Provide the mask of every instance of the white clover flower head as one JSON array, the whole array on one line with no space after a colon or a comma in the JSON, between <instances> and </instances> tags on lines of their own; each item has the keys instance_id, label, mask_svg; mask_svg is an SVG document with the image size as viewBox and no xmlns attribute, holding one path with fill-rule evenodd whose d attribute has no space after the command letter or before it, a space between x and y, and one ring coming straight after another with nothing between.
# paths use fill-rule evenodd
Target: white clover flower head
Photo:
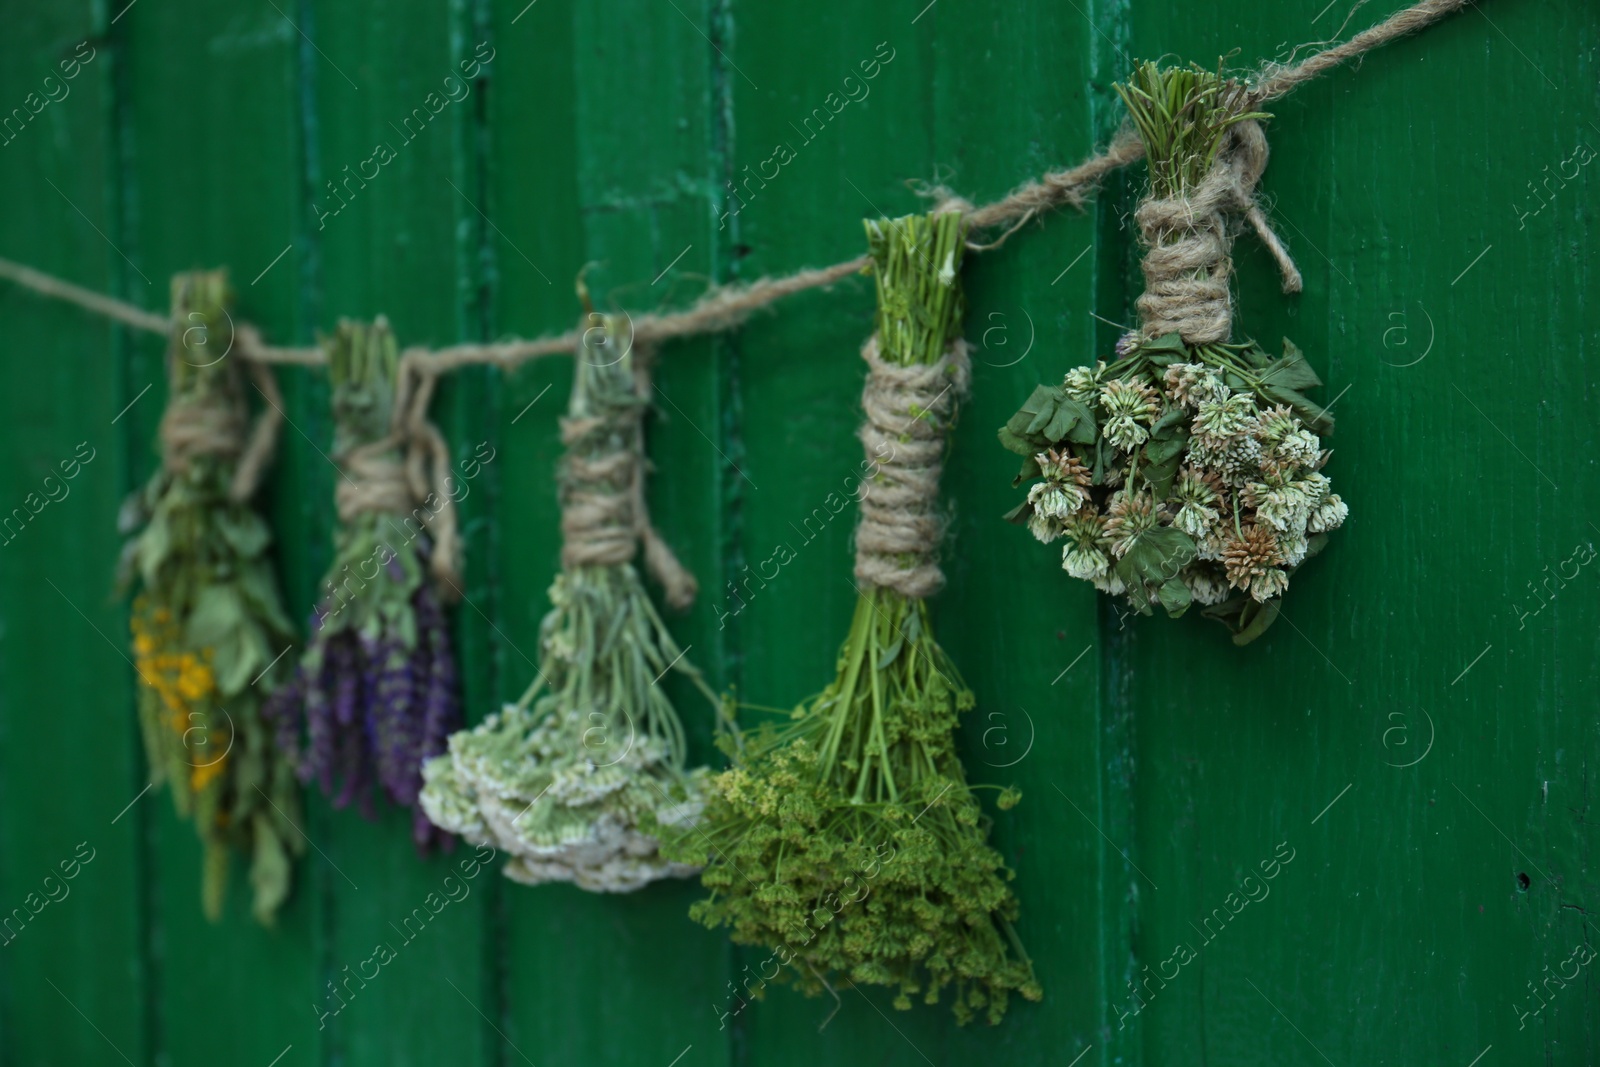
<instances>
[{"instance_id":1,"label":"white clover flower head","mask_svg":"<svg viewBox=\"0 0 1600 1067\"><path fill-rule=\"evenodd\" d=\"M1231 591L1225 577L1214 567L1196 564L1192 564L1181 572L1179 576L1188 588L1195 601L1204 606L1220 604L1229 598Z\"/></svg>"},{"instance_id":2,"label":"white clover flower head","mask_svg":"<svg viewBox=\"0 0 1600 1067\"><path fill-rule=\"evenodd\" d=\"M1104 537L1114 556L1120 558L1130 550L1141 536L1160 525L1160 516L1151 497L1145 494L1130 496L1126 493L1119 493L1112 501L1108 509Z\"/></svg>"},{"instance_id":3,"label":"white clover flower head","mask_svg":"<svg viewBox=\"0 0 1600 1067\"><path fill-rule=\"evenodd\" d=\"M1304 527L1310 508L1304 493L1293 483L1270 485L1253 482L1246 487L1245 499L1255 505L1257 518L1268 523L1279 532Z\"/></svg>"},{"instance_id":4,"label":"white clover flower head","mask_svg":"<svg viewBox=\"0 0 1600 1067\"><path fill-rule=\"evenodd\" d=\"M1268 568L1253 576L1249 582L1248 591L1251 598L1259 602L1264 602L1283 593L1287 588L1289 576L1286 571L1276 568Z\"/></svg>"},{"instance_id":5,"label":"white clover flower head","mask_svg":"<svg viewBox=\"0 0 1600 1067\"><path fill-rule=\"evenodd\" d=\"M1288 435L1274 447L1273 454L1282 461L1298 467L1311 468L1317 464L1321 451L1319 438L1309 430L1301 428Z\"/></svg>"},{"instance_id":6,"label":"white clover flower head","mask_svg":"<svg viewBox=\"0 0 1600 1067\"><path fill-rule=\"evenodd\" d=\"M1109 558L1097 547L1086 547L1070 543L1064 546L1062 566L1073 578L1093 581L1106 575L1109 568Z\"/></svg>"},{"instance_id":7,"label":"white clover flower head","mask_svg":"<svg viewBox=\"0 0 1600 1067\"><path fill-rule=\"evenodd\" d=\"M1126 593L1126 586L1119 576L1113 573L1108 573L1090 579L1096 589L1113 596L1119 596Z\"/></svg>"},{"instance_id":8,"label":"white clover flower head","mask_svg":"<svg viewBox=\"0 0 1600 1067\"><path fill-rule=\"evenodd\" d=\"M1158 393L1146 383L1114 378L1103 385L1100 392L1100 401L1106 416L1106 422L1103 430L1105 437L1117 447L1130 452L1148 439L1149 434L1146 428L1153 422L1159 410Z\"/></svg>"},{"instance_id":9,"label":"white clover flower head","mask_svg":"<svg viewBox=\"0 0 1600 1067\"><path fill-rule=\"evenodd\" d=\"M1298 530L1291 531L1279 537L1279 547L1286 567L1294 568L1305 560L1308 547L1308 542L1303 527Z\"/></svg>"},{"instance_id":10,"label":"white clover flower head","mask_svg":"<svg viewBox=\"0 0 1600 1067\"><path fill-rule=\"evenodd\" d=\"M1067 449L1050 449L1033 457L1041 469L1041 475L1061 483L1069 483L1087 489L1092 481L1092 474L1087 466Z\"/></svg>"},{"instance_id":11,"label":"white clover flower head","mask_svg":"<svg viewBox=\"0 0 1600 1067\"><path fill-rule=\"evenodd\" d=\"M1301 427L1289 406L1278 404L1259 412L1253 432L1263 444L1271 446L1276 445Z\"/></svg>"},{"instance_id":12,"label":"white clover flower head","mask_svg":"<svg viewBox=\"0 0 1600 1067\"><path fill-rule=\"evenodd\" d=\"M1176 403L1192 409L1204 401L1214 401L1226 398L1229 392L1223 381L1209 368L1199 363L1171 364L1164 373L1163 383L1168 393Z\"/></svg>"},{"instance_id":13,"label":"white clover flower head","mask_svg":"<svg viewBox=\"0 0 1600 1067\"><path fill-rule=\"evenodd\" d=\"M1344 521L1348 514L1348 507L1338 494L1329 494L1307 521L1307 530L1312 533L1322 533L1337 529Z\"/></svg>"},{"instance_id":14,"label":"white clover flower head","mask_svg":"<svg viewBox=\"0 0 1600 1067\"><path fill-rule=\"evenodd\" d=\"M1118 358L1126 358L1139 346L1140 340L1138 333L1134 331L1129 331L1121 335L1115 345L1115 353Z\"/></svg>"},{"instance_id":15,"label":"white clover flower head","mask_svg":"<svg viewBox=\"0 0 1600 1067\"><path fill-rule=\"evenodd\" d=\"M1147 423L1152 422L1159 409L1158 395L1154 389L1145 382L1119 378L1112 378L1101 387L1100 396L1101 402L1108 416L1124 416Z\"/></svg>"},{"instance_id":16,"label":"white clover flower head","mask_svg":"<svg viewBox=\"0 0 1600 1067\"><path fill-rule=\"evenodd\" d=\"M1130 416L1116 416L1108 419L1103 429L1104 435L1115 447L1131 452L1148 439L1148 431Z\"/></svg>"},{"instance_id":17,"label":"white clover flower head","mask_svg":"<svg viewBox=\"0 0 1600 1067\"><path fill-rule=\"evenodd\" d=\"M1067 521L1064 531L1069 543L1063 549L1063 568L1072 576L1080 579L1093 580L1106 574L1109 568L1109 560L1101 547L1104 535L1101 519L1090 510L1084 509Z\"/></svg>"},{"instance_id":18,"label":"white clover flower head","mask_svg":"<svg viewBox=\"0 0 1600 1067\"><path fill-rule=\"evenodd\" d=\"M1044 514L1036 510L1028 518L1027 527L1034 537L1042 543L1048 544L1060 536L1063 530L1057 519L1052 516Z\"/></svg>"},{"instance_id":19,"label":"white clover flower head","mask_svg":"<svg viewBox=\"0 0 1600 1067\"><path fill-rule=\"evenodd\" d=\"M1215 508L1190 501L1182 504L1174 516L1173 525L1192 538L1197 539L1204 537L1219 522L1219 513Z\"/></svg>"},{"instance_id":20,"label":"white clover flower head","mask_svg":"<svg viewBox=\"0 0 1600 1067\"><path fill-rule=\"evenodd\" d=\"M1093 367L1077 367L1067 372L1063 384L1063 389L1070 398L1081 403L1092 404L1099 392L1101 378L1105 370L1105 363L1099 362Z\"/></svg>"},{"instance_id":21,"label":"white clover flower head","mask_svg":"<svg viewBox=\"0 0 1600 1067\"><path fill-rule=\"evenodd\" d=\"M1251 523L1243 526L1239 534L1228 541L1223 550L1222 557L1228 580L1233 587L1248 591L1254 596L1256 587L1254 583L1283 562L1283 557L1275 532L1269 527L1256 523Z\"/></svg>"},{"instance_id":22,"label":"white clover flower head","mask_svg":"<svg viewBox=\"0 0 1600 1067\"><path fill-rule=\"evenodd\" d=\"M1261 460L1260 443L1250 436L1241 435L1228 440L1215 455L1212 464L1214 472L1228 485L1241 487L1261 473Z\"/></svg>"},{"instance_id":23,"label":"white clover flower head","mask_svg":"<svg viewBox=\"0 0 1600 1067\"><path fill-rule=\"evenodd\" d=\"M1256 414L1254 399L1247 394L1233 393L1224 398L1203 400L1197 406L1194 423L1195 433L1218 443L1249 432L1253 427Z\"/></svg>"},{"instance_id":24,"label":"white clover flower head","mask_svg":"<svg viewBox=\"0 0 1600 1067\"><path fill-rule=\"evenodd\" d=\"M1074 484L1064 484L1052 481L1037 483L1029 490L1028 499L1036 514L1051 520L1064 520L1082 507L1086 498L1081 488Z\"/></svg>"},{"instance_id":25,"label":"white clover flower head","mask_svg":"<svg viewBox=\"0 0 1600 1067\"><path fill-rule=\"evenodd\" d=\"M1306 497L1312 510L1319 507L1327 497L1331 489L1331 482L1328 477L1320 473L1312 472L1299 479L1295 484Z\"/></svg>"}]
</instances>

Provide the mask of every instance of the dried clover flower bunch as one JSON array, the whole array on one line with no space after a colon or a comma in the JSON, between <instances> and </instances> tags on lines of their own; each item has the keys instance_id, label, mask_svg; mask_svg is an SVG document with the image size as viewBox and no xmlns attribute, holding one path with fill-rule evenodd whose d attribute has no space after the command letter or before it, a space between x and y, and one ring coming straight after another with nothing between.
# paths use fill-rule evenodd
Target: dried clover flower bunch
<instances>
[{"instance_id":1,"label":"dried clover flower bunch","mask_svg":"<svg viewBox=\"0 0 1600 1067\"><path fill-rule=\"evenodd\" d=\"M727 926L735 943L772 947L785 965L777 978L812 996L831 989L830 975L895 988L895 1007L909 1009L914 995L933 1005L949 989L955 1015L963 1023L982 1013L992 1024L1004 1015L1012 991L1036 1001L1043 995L1011 923L1019 915L1008 868L988 841L989 823L968 783L953 742L959 716L976 702L933 635L926 600L869 584L863 589L831 683L779 723L722 738L734 766L711 779L705 816L697 827L666 838L663 850L687 863L706 865L701 880L711 895L693 905L690 916L710 927ZM877 344L886 361L933 364L944 358L961 325L962 299L956 276L963 250L961 219L954 214L867 223L880 300ZM1020 796L1007 789L998 806L1011 808Z\"/></svg>"},{"instance_id":2,"label":"dried clover flower bunch","mask_svg":"<svg viewBox=\"0 0 1600 1067\"><path fill-rule=\"evenodd\" d=\"M1004 446L1027 457L1015 484L1036 479L1025 501L1006 517L1025 526L1044 544L1062 541L1062 567L1147 614L1157 602L1174 618L1198 601L1207 615L1230 624L1240 645L1259 636L1274 619L1292 572L1324 546L1327 533L1344 522L1348 509L1321 471L1329 456L1318 435L1332 430L1332 417L1300 392L1321 384L1299 351L1286 340L1284 356L1272 357L1253 344L1188 346L1175 333L1149 342L1125 336L1113 361L1073 369L1059 387L1040 386L999 433Z\"/></svg>"},{"instance_id":3,"label":"dried clover flower bunch","mask_svg":"<svg viewBox=\"0 0 1600 1067\"><path fill-rule=\"evenodd\" d=\"M1253 190L1267 156L1247 86L1197 67L1163 69L1145 62L1117 89L1145 146L1151 191L1134 213L1147 249L1142 265L1148 286L1138 301L1143 326L1119 340L1113 360L1071 370L1059 387L1040 386L1000 431L1002 445L1027 457L1015 484L1036 479L1025 501L1007 516L1046 543L1062 540L1062 568L1148 615L1157 602L1174 618L1198 601L1205 615L1228 624L1238 645L1254 640L1275 620L1291 575L1345 519L1348 510L1321 471L1329 456L1320 441L1333 427L1332 417L1303 393L1322 384L1300 351L1285 339L1283 355L1272 356L1255 343L1225 344L1232 323L1230 211L1243 211L1284 269L1287 289L1298 289L1298 273L1253 201Z\"/></svg>"},{"instance_id":4,"label":"dried clover flower bunch","mask_svg":"<svg viewBox=\"0 0 1600 1067\"><path fill-rule=\"evenodd\" d=\"M247 415L236 361L217 356L229 349L228 288L223 272L198 272L173 279L174 320L188 325L174 332L168 355L170 399L162 425L163 465L123 508L122 530L131 535L123 554L123 581L138 584L131 620L141 726L152 778L169 784L177 811L192 820L205 848L201 897L206 916L219 919L226 896L230 848L249 855L254 917L269 925L291 890L292 858L305 848L295 824L300 806L292 769L272 744L271 732L259 713L262 699L279 680L273 663L294 638L279 597L269 555L270 531L260 514L230 492Z\"/></svg>"},{"instance_id":5,"label":"dried clover flower bunch","mask_svg":"<svg viewBox=\"0 0 1600 1067\"><path fill-rule=\"evenodd\" d=\"M658 834L695 823L703 806L704 769L685 770L685 731L660 682L670 671L686 675L715 710L718 700L672 638L630 562L637 531L630 526L612 530L626 545L619 563L566 563L550 589L551 609L541 624L539 674L519 701L449 739L448 752L425 765L422 805L434 823L477 844L488 843L510 854L505 876L528 885L564 880L591 891L628 892L662 878L689 876L699 868L661 855ZM585 331L566 427L568 454L563 492L569 538L575 510L603 496L604 509L629 507L617 494L630 494L642 460L639 415L645 401L636 387L631 352L622 352L624 324L606 316L603 327Z\"/></svg>"},{"instance_id":6,"label":"dried clover flower bunch","mask_svg":"<svg viewBox=\"0 0 1600 1067\"><path fill-rule=\"evenodd\" d=\"M295 762L301 781L315 780L338 808L355 800L368 818L374 817L374 792L412 811L412 837L419 851L454 842L417 808L424 761L443 752L448 735L462 725L455 659L445 612L433 583L426 579L431 544L418 523L397 450L391 446L390 429L398 355L395 339L385 320L369 325L343 321L326 344L336 423L334 451L340 462L339 499L342 523L336 535L334 557L325 579L326 592L312 616L310 638L292 680L277 691L264 709L282 751Z\"/></svg>"}]
</instances>

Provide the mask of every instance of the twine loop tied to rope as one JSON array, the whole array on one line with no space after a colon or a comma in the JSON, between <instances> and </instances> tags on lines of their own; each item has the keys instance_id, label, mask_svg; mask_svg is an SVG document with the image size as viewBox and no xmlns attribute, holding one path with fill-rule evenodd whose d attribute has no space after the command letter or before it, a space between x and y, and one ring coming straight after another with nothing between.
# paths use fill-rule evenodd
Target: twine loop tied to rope
<instances>
[{"instance_id":1,"label":"twine loop tied to rope","mask_svg":"<svg viewBox=\"0 0 1600 1067\"><path fill-rule=\"evenodd\" d=\"M1206 176L1184 195L1170 198L1146 197L1134 212L1146 250L1141 266L1146 280L1145 292L1137 300L1143 338L1153 339L1176 331L1190 345L1227 342L1231 329L1232 216L1240 215L1249 223L1272 254L1282 272L1284 292L1299 292L1303 283L1298 270L1256 200L1255 190L1270 155L1265 136L1257 120L1240 121L1229 129L1226 140Z\"/></svg>"},{"instance_id":2,"label":"twine loop tied to rope","mask_svg":"<svg viewBox=\"0 0 1600 1067\"><path fill-rule=\"evenodd\" d=\"M865 583L895 590L909 597L929 598L943 586L944 578L937 561L937 550L945 525L937 510L937 496L948 431L953 422L958 401L971 384L967 342L957 339L936 363L903 365L883 360L875 336L864 345L862 355L869 368L861 403L866 417L858 432L876 476L864 482L859 501L861 516L856 533L856 578Z\"/></svg>"},{"instance_id":3,"label":"twine loop tied to rope","mask_svg":"<svg viewBox=\"0 0 1600 1067\"><path fill-rule=\"evenodd\" d=\"M380 488L372 491L397 495L403 483L406 500L398 510L417 517L433 537L430 567L442 595L453 602L463 595L461 567L462 551L451 480L452 458L442 432L426 417L441 369L428 364L426 350L412 349L404 353L397 364L391 435L369 447L374 455L383 457L381 471L374 469ZM394 466L403 471L403 478L394 477ZM400 459L394 458L395 449L404 449Z\"/></svg>"}]
</instances>

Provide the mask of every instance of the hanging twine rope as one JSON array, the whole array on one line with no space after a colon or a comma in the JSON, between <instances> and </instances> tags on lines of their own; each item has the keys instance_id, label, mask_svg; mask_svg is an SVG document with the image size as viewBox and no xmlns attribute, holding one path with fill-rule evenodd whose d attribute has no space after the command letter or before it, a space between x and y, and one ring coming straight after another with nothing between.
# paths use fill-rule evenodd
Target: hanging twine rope
<instances>
[{"instance_id":1,"label":"hanging twine rope","mask_svg":"<svg viewBox=\"0 0 1600 1067\"><path fill-rule=\"evenodd\" d=\"M1146 252L1141 264L1147 286L1137 301L1144 337L1150 340L1176 331L1191 345L1228 341L1232 318L1231 286L1233 229L1229 220L1236 213L1248 221L1281 267L1284 292L1300 292L1303 281L1286 248L1272 229L1254 196L1269 155L1265 134L1256 120L1245 120L1230 127L1225 144L1204 179L1188 194L1170 198L1146 197L1134 211Z\"/></svg>"},{"instance_id":2,"label":"hanging twine rope","mask_svg":"<svg viewBox=\"0 0 1600 1067\"><path fill-rule=\"evenodd\" d=\"M427 415L441 370L422 359L426 351L413 349L401 355L397 370L392 431L387 443L391 448L403 447L403 479L415 504L428 512L426 524L434 539L430 566L441 588L452 601L463 595L461 570L462 548L452 486L452 459L446 439Z\"/></svg>"},{"instance_id":3,"label":"hanging twine rope","mask_svg":"<svg viewBox=\"0 0 1600 1067\"><path fill-rule=\"evenodd\" d=\"M936 558L945 523L935 507L947 438L958 403L970 386L970 363L966 341L956 340L937 363L900 365L880 358L876 335L861 350L869 369L861 400L865 418L857 434L878 474L866 486L860 498L860 521L856 534L855 576L863 583L893 589L908 597L930 598L945 582Z\"/></svg>"},{"instance_id":4,"label":"hanging twine rope","mask_svg":"<svg viewBox=\"0 0 1600 1067\"><path fill-rule=\"evenodd\" d=\"M1100 153L1071 168L1050 172L1021 186L999 201L965 211L965 202L939 187L930 192L941 203L950 198L954 209L964 210L970 229L978 232L1011 222L1011 230L987 247L997 247L1011 232L1043 212L1066 206L1081 208L1102 179L1115 170L1143 158L1144 149L1138 138L1125 129ZM636 321L635 338L644 344L733 329L757 310L790 295L832 284L866 266L864 257L830 266L713 290L683 312L645 316ZM1279 97L1357 57L1431 25L1466 6L1471 0L1422 0L1373 27L1294 64L1265 63L1254 78L1247 99L1251 109ZM38 294L65 301L130 326L158 333L168 333L171 322L128 303L83 288L14 261L0 258L0 275ZM457 345L423 355L445 370L471 364L493 364L509 370L529 360L548 355L575 353L581 346L581 329L529 341L518 340L486 345ZM236 333L245 359L259 362L312 366L325 362L320 348L275 348L262 343L258 331L242 325Z\"/></svg>"},{"instance_id":5,"label":"hanging twine rope","mask_svg":"<svg viewBox=\"0 0 1600 1067\"><path fill-rule=\"evenodd\" d=\"M1239 211L1277 258L1288 291L1299 290L1299 274L1253 197L1266 158L1265 140L1255 123L1240 123L1212 175L1185 201L1148 201L1140 207L1140 226L1151 252L1145 263L1150 302L1147 323L1170 322L1188 339L1225 336L1231 314L1225 291L1229 244L1226 213ZM449 483L450 451L425 412L440 374L471 365L494 365L508 371L539 357L580 352L585 332L582 328L543 338L409 350L402 359L397 392L395 446L404 448L405 477L413 496L439 505L429 521L435 540L433 567L442 584L459 593L459 540ZM327 363L320 347L270 347L251 324L239 324L233 332L234 351L245 361L265 406L247 443L242 443L243 414L207 412L175 400L161 424L163 448L168 464L185 464L197 453L239 456L231 494L240 501L251 496L271 458L283 418L281 397L268 365L317 366ZM1047 173L996 202L976 208L944 188L929 189L939 211L962 211L970 234L1010 225L990 244L968 243L975 250L998 247L1015 231L1044 212L1065 206L1081 209L1106 175L1145 156L1144 145L1126 128L1101 152L1073 167ZM866 267L865 256L826 267L712 290L682 312L646 315L634 320L634 343L649 344L734 329L754 312L788 296L830 285ZM1371 28L1295 63L1265 63L1243 99L1250 110L1281 96L1359 56L1429 26L1466 6L1469 0L1421 0ZM167 318L1 257L0 276L32 291L136 328L175 337L183 320L177 309ZM642 517L635 527L650 566L670 589L693 589L693 581ZM396 481L388 468L364 473L381 487L370 492L390 496ZM636 516L643 516L641 468L633 476ZM881 554L868 552L867 574L886 573ZM869 543L895 526L887 522L868 530ZM937 566L924 575L937 586ZM366 489L353 491L356 503L365 499ZM925 539L907 535L906 543L923 544ZM883 534L887 545L900 535Z\"/></svg>"}]
</instances>

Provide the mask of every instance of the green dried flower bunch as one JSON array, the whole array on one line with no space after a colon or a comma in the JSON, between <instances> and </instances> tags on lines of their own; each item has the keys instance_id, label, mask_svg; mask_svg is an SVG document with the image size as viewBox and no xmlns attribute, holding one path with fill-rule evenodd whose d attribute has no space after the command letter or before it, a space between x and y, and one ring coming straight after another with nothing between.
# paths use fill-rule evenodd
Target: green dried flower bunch
<instances>
[{"instance_id":1,"label":"green dried flower bunch","mask_svg":"<svg viewBox=\"0 0 1600 1067\"><path fill-rule=\"evenodd\" d=\"M541 624L539 674L518 702L449 739L448 753L424 764L423 809L436 824L476 844L488 843L511 854L505 875L526 885L565 880L592 891L629 892L660 878L691 876L699 868L659 854L657 834L692 824L700 816L705 770L686 770L684 727L659 682L671 670L687 676L715 710L720 702L671 637L630 561L639 533L627 497L636 492L642 454L641 406L625 322L605 315L602 326L585 330L564 436L569 448L563 475L564 566L550 590L551 609ZM604 541L615 562L584 563Z\"/></svg>"},{"instance_id":2,"label":"green dried flower bunch","mask_svg":"<svg viewBox=\"0 0 1600 1067\"><path fill-rule=\"evenodd\" d=\"M926 600L870 584L862 589L832 683L786 718L721 739L734 765L711 780L705 816L696 828L666 838L663 850L685 862L706 865L701 879L711 896L693 905L690 916L710 927L727 926L736 943L771 947L786 966L777 977L811 996L832 989L830 976L895 988L895 1007L909 1009L914 995L933 1005L951 988L954 1014L963 1024L981 1013L993 1024L1003 1018L1012 991L1036 1001L1043 995L1012 926L1019 906L1008 884L1012 874L988 842L989 822L964 774L953 740L960 713L974 707L974 697L933 635ZM957 277L964 247L961 219L953 214L866 223L879 300L877 343L884 360L898 364L937 364L958 336L963 308ZM1009 809L1020 797L1006 789L998 806ZM938 418L931 410L909 417Z\"/></svg>"},{"instance_id":3,"label":"green dried flower bunch","mask_svg":"<svg viewBox=\"0 0 1600 1067\"><path fill-rule=\"evenodd\" d=\"M227 887L230 848L250 855L255 917L269 925L291 889L292 860L305 846L295 823L300 806L295 778L260 714L262 702L281 680L281 652L293 642L293 632L283 612L269 556L270 530L255 509L231 490L247 420L237 358L227 358L231 340L226 274L219 271L178 275L173 282L174 333L168 354L170 398L162 424L163 464L141 491L129 499L121 518L123 532L132 535L123 552L123 583L138 582L131 620L142 730L153 779L169 783L178 812L193 821L205 847L202 889L203 911L214 921L221 913Z\"/></svg>"},{"instance_id":4,"label":"green dried flower bunch","mask_svg":"<svg viewBox=\"0 0 1600 1067\"><path fill-rule=\"evenodd\" d=\"M1333 430L1333 416L1303 394L1323 384L1298 348L1285 339L1283 355L1271 355L1255 342L1190 344L1177 332L1153 338L1125 334L1110 361L1073 369L1058 387L1041 385L998 433L1003 446L1026 457L1014 485L1032 481L1026 500L1006 516L1046 544L1063 541L1062 568L1149 615L1157 603L1174 619L1199 602L1203 614L1227 624L1239 645L1258 638L1276 618L1292 573L1322 548L1349 511L1321 470L1330 457L1320 438ZM1117 86L1147 146L1152 187L1157 196L1181 197L1205 177L1230 126L1261 115L1242 112L1243 87L1197 68L1163 71L1145 63L1128 85Z\"/></svg>"}]
</instances>

